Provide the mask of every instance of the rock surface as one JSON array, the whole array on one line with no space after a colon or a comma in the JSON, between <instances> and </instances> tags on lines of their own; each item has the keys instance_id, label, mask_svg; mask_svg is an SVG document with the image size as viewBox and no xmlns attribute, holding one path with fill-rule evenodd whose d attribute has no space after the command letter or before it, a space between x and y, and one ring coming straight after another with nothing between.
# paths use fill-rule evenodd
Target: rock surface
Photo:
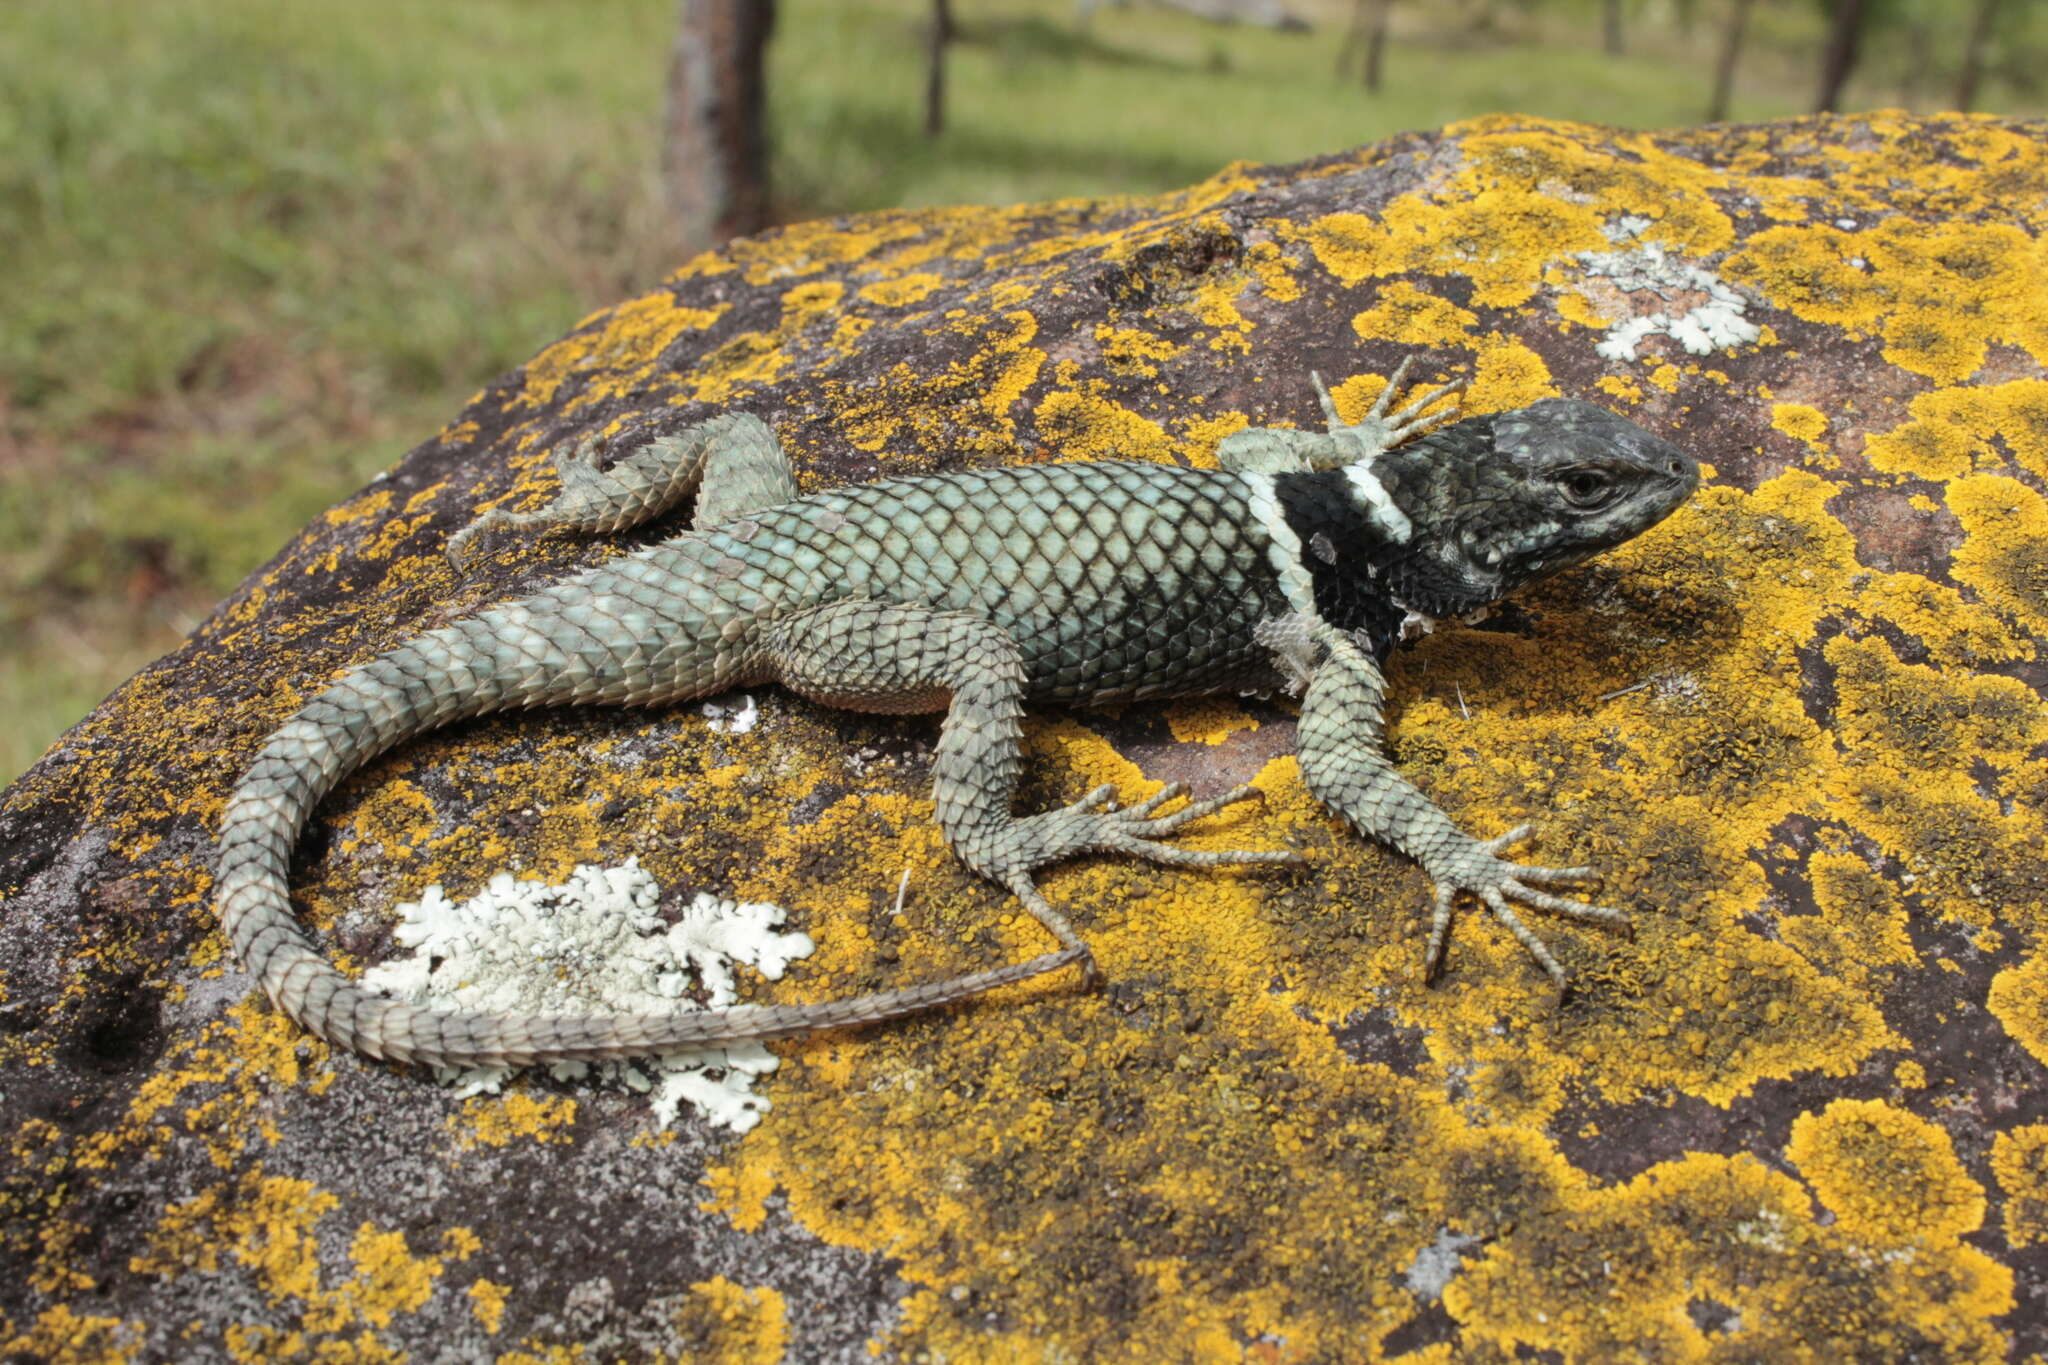
<instances>
[{"instance_id":1,"label":"rock surface","mask_svg":"<svg viewBox=\"0 0 2048 1365\"><path fill-rule=\"evenodd\" d=\"M589 319L292 542L169 657L125 685L0 799L0 1357L27 1360L1337 1360L2006 1358L2048 1349L2048 705L2048 124L1876 116L1646 134L1494 118L1288 167L1239 167L1162 198L909 213L800 225L696 259L651 293ZM1320 815L1301 791L1285 709L1234 699L1036 718L1026 799L1038 807L1103 782L1259 783L1271 798L1192 840L1288 842L1312 855L1310 873L1201 876L1106 860L1047 879L1096 947L1110 987L1086 996L1061 979L888 1028L780 1045L768 1116L743 1139L688 1116L659 1131L642 1096L540 1077L462 1100L424 1075L334 1054L278 1018L226 956L208 900L210 843L225 794L265 733L337 671L423 626L620 549L552 537L504 547L465 582L439 556L481 507L548 496L547 450L591 432L663 433L729 407L762 414L783 434L807 486L968 465L1123 456L1200 464L1242 424L1317 421L1312 367L1354 415L1410 349L1420 378L1468 376L1473 411L1564 393L1604 402L1697 451L1714 473L1696 501L1651 535L1550 584L1484 630L1442 631L1396 657L1394 746L1407 771L1478 833L1537 820L1539 861L1598 863L1637 940L1543 922L1581 992L1561 1010L1506 934L1468 915L1438 988L1419 980L1424 878ZM929 721L838 715L767 693L750 730L699 713L561 712L465 724L387 756L334 795L301 845L294 895L324 944L354 966L391 959L393 908L433 883L467 897L503 868L544 879L637 854L675 917L696 892L782 904L818 951L756 996L819 998L1040 952L1041 932L948 858L928 820Z\"/></svg>"}]
</instances>

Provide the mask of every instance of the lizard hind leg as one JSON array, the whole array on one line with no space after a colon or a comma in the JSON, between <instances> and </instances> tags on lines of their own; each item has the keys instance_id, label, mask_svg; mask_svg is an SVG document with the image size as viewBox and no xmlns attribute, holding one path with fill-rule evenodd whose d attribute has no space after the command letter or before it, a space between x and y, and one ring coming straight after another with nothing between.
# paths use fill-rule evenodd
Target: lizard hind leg
<instances>
[{"instance_id":1,"label":"lizard hind leg","mask_svg":"<svg viewBox=\"0 0 2048 1365\"><path fill-rule=\"evenodd\" d=\"M1012 821L1008 829L999 833L992 851L1001 872L993 873L1064 945L1086 948L1083 942L1038 888L1033 874L1037 868L1093 852L1121 853L1169 866L1203 868L1253 864L1297 866L1306 860L1289 850L1191 850L1162 842L1162 837L1228 806L1263 795L1248 784L1207 800L1193 802L1165 816L1155 814L1161 807L1186 795L1185 785L1172 782L1134 807L1117 808L1110 785L1100 785L1076 802L1060 810ZM1083 966L1090 985L1100 979L1091 954Z\"/></svg>"},{"instance_id":2,"label":"lizard hind leg","mask_svg":"<svg viewBox=\"0 0 2048 1365\"><path fill-rule=\"evenodd\" d=\"M1186 824L1259 793L1246 786L1161 816L1160 808L1186 793L1175 783L1130 809L1117 809L1107 785L1060 810L1019 818L1011 810L1018 783L1025 670L1016 644L1004 629L974 614L861 601L833 604L778 621L764 631L764 652L783 684L801 695L844 708L896 712L946 708L934 769L934 795L938 822L949 844L970 868L1013 892L1094 979L1093 955L1072 925L1038 890L1032 873L1042 866L1091 852L1125 853L1180 867L1213 867L1239 863L1295 864L1300 856L1288 851L1194 851L1159 842Z\"/></svg>"},{"instance_id":3,"label":"lizard hind leg","mask_svg":"<svg viewBox=\"0 0 2048 1365\"><path fill-rule=\"evenodd\" d=\"M754 512L795 500L800 495L790 463L773 431L760 420L742 415L712 422L728 422L706 448L702 477L691 519L692 529L702 530L718 526Z\"/></svg>"},{"instance_id":4,"label":"lizard hind leg","mask_svg":"<svg viewBox=\"0 0 2048 1365\"><path fill-rule=\"evenodd\" d=\"M562 485L549 504L531 511L488 510L450 539L445 552L452 565L461 571L480 538L508 529L564 530L589 534L612 534L644 523L671 509L694 492L700 498L694 525L698 529L795 497L794 482L773 431L757 416L735 413L716 416L674 435L656 438L630 451L605 469L598 466L599 440L594 437L557 451L553 460Z\"/></svg>"}]
</instances>

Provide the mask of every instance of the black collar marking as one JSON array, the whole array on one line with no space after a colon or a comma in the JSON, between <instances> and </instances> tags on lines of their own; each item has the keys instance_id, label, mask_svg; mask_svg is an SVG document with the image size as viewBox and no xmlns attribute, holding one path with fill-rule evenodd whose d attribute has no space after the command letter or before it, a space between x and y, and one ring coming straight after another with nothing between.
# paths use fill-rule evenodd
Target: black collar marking
<instances>
[{"instance_id":1,"label":"black collar marking","mask_svg":"<svg viewBox=\"0 0 2048 1365\"><path fill-rule=\"evenodd\" d=\"M1344 631L1365 631L1376 659L1383 660L1399 636L1404 609L1392 601L1384 581L1385 566L1401 553L1402 547L1390 541L1358 504L1343 470L1280 474L1272 479L1282 516L1301 544L1301 560L1312 579L1316 611L1326 622Z\"/></svg>"}]
</instances>

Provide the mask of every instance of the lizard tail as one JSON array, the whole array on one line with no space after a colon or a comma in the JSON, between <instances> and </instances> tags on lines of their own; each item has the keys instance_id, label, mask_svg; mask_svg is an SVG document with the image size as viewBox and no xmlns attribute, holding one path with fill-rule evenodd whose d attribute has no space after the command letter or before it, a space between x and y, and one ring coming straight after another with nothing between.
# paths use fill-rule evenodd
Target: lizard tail
<instances>
[{"instance_id":1,"label":"lizard tail","mask_svg":"<svg viewBox=\"0 0 2048 1365\"><path fill-rule=\"evenodd\" d=\"M324 958L291 909L286 878L292 849L311 810L344 776L390 746L462 716L549 701L595 699L588 669L581 674L576 697L561 696L561 673L537 665L528 682L509 681L489 632L464 621L429 633L346 674L272 734L235 790L226 808L216 862L216 894L223 927L243 964L287 1015L329 1042L376 1058L437 1066L517 1065L633 1056L878 1022L924 1010L1078 962L1083 952L1072 948L954 979L811 1005L751 1005L659 1015L530 1017L431 1010L366 991Z\"/></svg>"}]
</instances>

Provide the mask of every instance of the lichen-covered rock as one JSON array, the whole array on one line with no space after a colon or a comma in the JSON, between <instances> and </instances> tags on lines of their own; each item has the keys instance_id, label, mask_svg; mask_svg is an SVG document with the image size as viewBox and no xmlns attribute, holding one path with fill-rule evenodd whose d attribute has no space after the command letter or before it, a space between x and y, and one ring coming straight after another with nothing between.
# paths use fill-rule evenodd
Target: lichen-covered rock
<instances>
[{"instance_id":1,"label":"lichen-covered rock","mask_svg":"<svg viewBox=\"0 0 2048 1365\"><path fill-rule=\"evenodd\" d=\"M2048 124L1876 116L1646 135L1496 118L1287 168L1241 167L1161 199L899 214L799 226L696 259L654 292L596 316L480 396L453 426L306 531L192 636L77 727L0 801L0 1349L29 1359L472 1360L1227 1360L1998 1359L2048 1348L2048 705ZM1645 538L1553 582L1488 630L1439 632L1394 661L1395 747L1408 772L1479 833L1537 819L1544 861L1598 863L1637 940L1559 924L1547 934L1582 988L1562 1010L1507 935L1468 916L1438 988L1420 980L1424 878L1318 813L1300 787L1286 710L1232 699L1036 719L1027 800L1040 806L1103 782L1260 783L1266 806L1209 822L1192 842L1288 841L1313 857L1308 874L1194 874L1106 859L1051 875L1111 983L1092 996L1059 979L895 1026L783 1045L768 1117L744 1139L689 1119L659 1131L639 1097L541 1078L462 1100L421 1074L335 1054L278 1018L227 959L208 900L210 841L225 793L263 734L337 671L416 629L620 548L550 537L507 547L465 583L439 550L483 506L544 500L548 449L592 432L667 432L726 407L762 414L784 435L806 486L966 465L1121 456L1199 464L1246 423L1315 422L1314 367L1352 416L1415 348L1421 376L1467 375L1476 411L1562 393L1603 401L1697 451L1714 473L1695 502ZM930 722L832 714L771 693L752 728L674 713L567 712L466 723L373 764L329 800L303 845L295 896L324 943L352 965L391 959L392 908L434 883L467 897L503 868L545 879L637 854L679 912L695 891L784 904L818 951L761 994L817 999L1042 951L1042 931L949 858L929 820Z\"/></svg>"}]
</instances>

